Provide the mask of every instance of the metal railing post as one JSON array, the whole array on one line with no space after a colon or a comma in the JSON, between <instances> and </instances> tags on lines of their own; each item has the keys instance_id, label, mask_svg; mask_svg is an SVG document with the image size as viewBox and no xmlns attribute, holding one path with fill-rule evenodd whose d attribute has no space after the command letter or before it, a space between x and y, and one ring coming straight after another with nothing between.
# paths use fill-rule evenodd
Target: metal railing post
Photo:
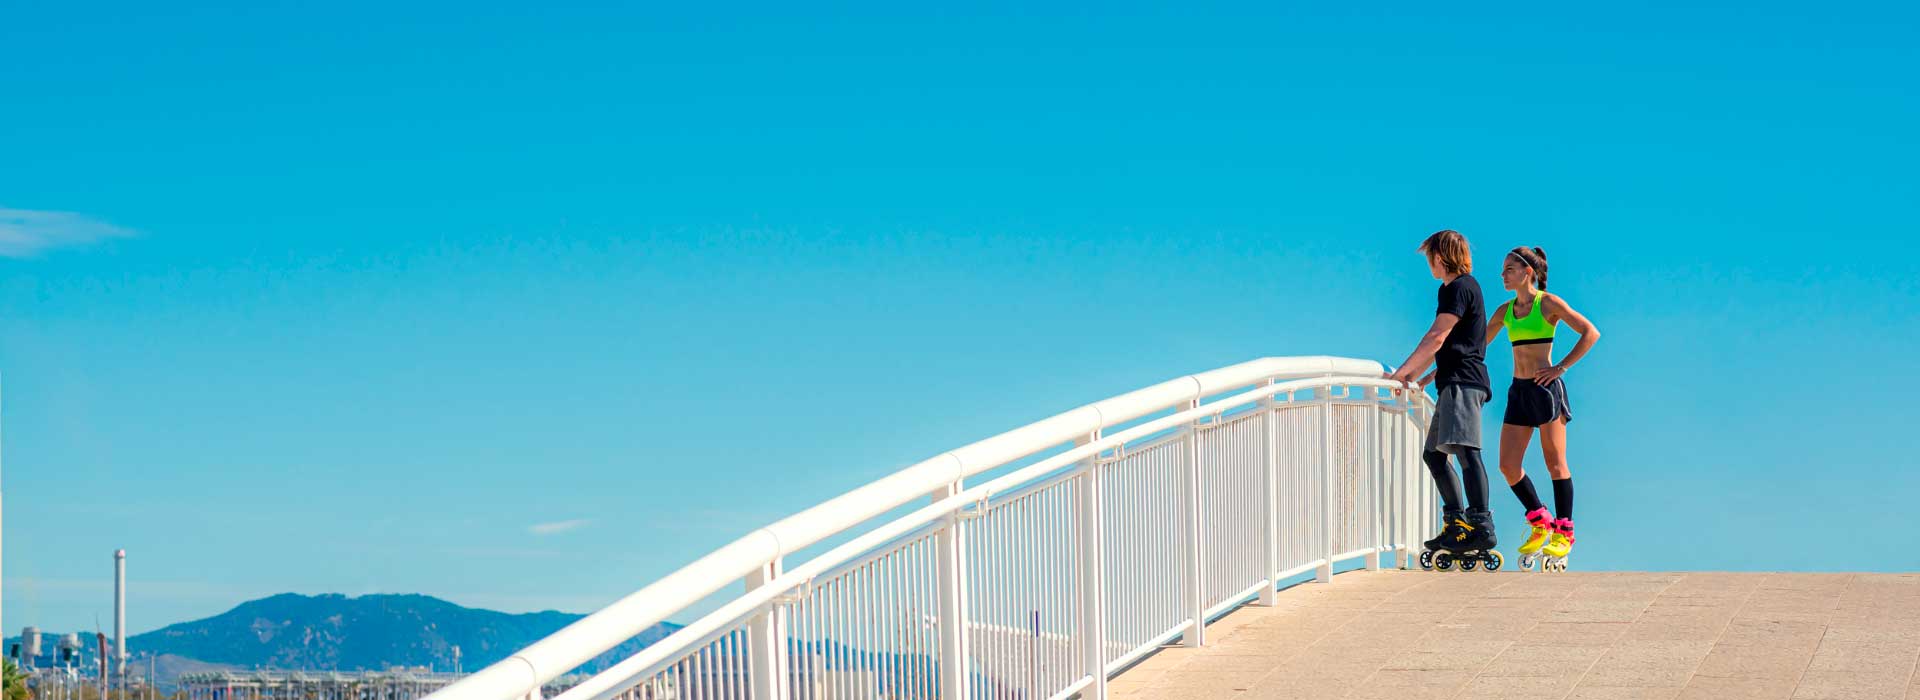
<instances>
[{"instance_id":1,"label":"metal railing post","mask_svg":"<svg viewBox=\"0 0 1920 700\"><path fill-rule=\"evenodd\" d=\"M1378 390L1371 387L1359 389L1364 392L1365 405L1370 408L1368 419L1371 423L1371 442L1365 472L1368 476L1365 497L1371 511L1366 522L1366 539L1368 551L1365 557L1365 570L1376 571L1381 569L1382 536L1386 529L1383 523L1388 507L1382 486L1387 472L1382 446L1383 436Z\"/></svg>"},{"instance_id":2,"label":"metal railing post","mask_svg":"<svg viewBox=\"0 0 1920 700\"><path fill-rule=\"evenodd\" d=\"M1258 605L1270 607L1275 604L1277 581L1275 576L1279 568L1279 524L1277 494L1279 479L1278 470L1277 407L1275 399L1270 394L1263 397L1259 405L1263 415L1263 458L1264 462L1261 504L1262 525L1263 529L1261 575L1265 582L1259 595ZM1270 378L1265 384L1270 387L1278 382Z\"/></svg>"},{"instance_id":3,"label":"metal railing post","mask_svg":"<svg viewBox=\"0 0 1920 700\"><path fill-rule=\"evenodd\" d=\"M1433 482L1431 475L1425 472L1423 459L1421 465L1421 472L1417 477L1420 493L1425 495L1418 496L1419 516L1416 522L1416 529L1424 531L1440 521L1440 505L1437 487ZM1418 416L1413 422L1416 454L1424 451L1431 413L1431 407L1421 409ZM1416 540L1424 541L1421 537L1416 536Z\"/></svg>"},{"instance_id":4,"label":"metal railing post","mask_svg":"<svg viewBox=\"0 0 1920 700\"><path fill-rule=\"evenodd\" d=\"M1082 584L1077 634L1083 645L1081 661L1090 675L1090 683L1080 696L1085 700L1107 700L1107 685L1105 635L1105 604L1104 550L1101 481L1099 455L1095 454L1085 460L1079 480L1079 579ZM1077 446L1099 441L1102 434L1097 429L1084 438L1075 442Z\"/></svg>"},{"instance_id":5,"label":"metal railing post","mask_svg":"<svg viewBox=\"0 0 1920 700\"><path fill-rule=\"evenodd\" d=\"M1423 538L1421 514L1422 510L1418 495L1422 493L1424 466L1418 453L1419 445L1413 441L1415 410L1418 398L1409 393L1406 398L1406 411L1398 423L1398 441L1404 485L1402 491L1403 515L1402 524L1404 548L1402 567L1411 570L1417 568L1417 560Z\"/></svg>"},{"instance_id":6,"label":"metal railing post","mask_svg":"<svg viewBox=\"0 0 1920 700\"><path fill-rule=\"evenodd\" d=\"M752 696L755 700L786 700L789 694L789 685L785 671L787 656L785 649L787 636L786 609L776 601L750 620L748 630L749 660L751 664ZM746 590L751 591L768 584L783 573L781 559L777 558L759 570L749 575L746 581Z\"/></svg>"},{"instance_id":7,"label":"metal railing post","mask_svg":"<svg viewBox=\"0 0 1920 700\"><path fill-rule=\"evenodd\" d=\"M1205 597L1203 587L1203 572L1202 491L1203 486L1199 444L1200 437L1199 422L1193 421L1184 426L1185 460L1183 479L1185 483L1184 504L1185 520L1184 574L1188 627L1184 634L1184 646L1199 647L1205 644ZM1186 401L1185 410L1199 407L1198 398Z\"/></svg>"},{"instance_id":8,"label":"metal railing post","mask_svg":"<svg viewBox=\"0 0 1920 700\"><path fill-rule=\"evenodd\" d=\"M963 533L958 512L949 515L935 542L938 571L939 692L939 697L945 700L965 700L968 696L969 654L967 638L966 579ZM957 481L932 494L935 501L953 497L961 492L962 484Z\"/></svg>"},{"instance_id":9,"label":"metal railing post","mask_svg":"<svg viewBox=\"0 0 1920 700\"><path fill-rule=\"evenodd\" d=\"M1322 583L1331 582L1334 551L1333 473L1334 469L1333 430L1333 388L1331 375L1328 375L1328 384L1320 390L1320 401L1322 409L1322 489L1321 500L1323 561L1316 569L1316 581Z\"/></svg>"},{"instance_id":10,"label":"metal railing post","mask_svg":"<svg viewBox=\"0 0 1920 700\"><path fill-rule=\"evenodd\" d=\"M1419 532L1412 528L1418 519L1415 513L1420 503L1413 501L1413 493L1421 481L1407 460L1407 425L1413 419L1413 393L1401 393L1406 407L1400 407L1400 399L1394 400L1394 410L1406 409L1394 415L1394 480L1398 485L1394 491L1394 522L1400 543L1400 568L1407 571L1413 569L1413 543L1419 540Z\"/></svg>"}]
</instances>

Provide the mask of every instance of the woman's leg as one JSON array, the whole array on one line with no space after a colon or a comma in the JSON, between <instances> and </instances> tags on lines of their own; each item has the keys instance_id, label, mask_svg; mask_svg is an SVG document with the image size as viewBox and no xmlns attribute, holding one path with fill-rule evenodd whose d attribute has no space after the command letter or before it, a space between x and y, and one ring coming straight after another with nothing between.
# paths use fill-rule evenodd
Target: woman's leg
<instances>
[{"instance_id":1,"label":"woman's leg","mask_svg":"<svg viewBox=\"0 0 1920 700\"><path fill-rule=\"evenodd\" d=\"M1513 485L1526 476L1524 469L1524 453L1531 443L1533 428L1509 424L1504 424L1501 431L1500 452L1500 468L1508 484Z\"/></svg>"},{"instance_id":2,"label":"woman's leg","mask_svg":"<svg viewBox=\"0 0 1920 700\"><path fill-rule=\"evenodd\" d=\"M1554 511L1557 518L1570 520L1572 516L1573 500L1573 491L1570 469L1566 457L1566 424L1563 417L1540 427L1541 440L1546 463L1553 482L1555 505Z\"/></svg>"},{"instance_id":3,"label":"woman's leg","mask_svg":"<svg viewBox=\"0 0 1920 700\"><path fill-rule=\"evenodd\" d=\"M1503 423L1500 447L1500 468L1508 484L1526 511L1530 513L1543 507L1535 488L1524 470L1524 454L1531 441L1533 428Z\"/></svg>"}]
</instances>

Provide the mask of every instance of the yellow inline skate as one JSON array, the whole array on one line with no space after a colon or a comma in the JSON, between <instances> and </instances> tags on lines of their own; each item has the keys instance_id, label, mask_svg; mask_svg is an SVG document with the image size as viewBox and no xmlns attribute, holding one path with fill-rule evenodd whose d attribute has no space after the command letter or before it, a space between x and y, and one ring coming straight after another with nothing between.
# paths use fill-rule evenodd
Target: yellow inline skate
<instances>
[{"instance_id":1,"label":"yellow inline skate","mask_svg":"<svg viewBox=\"0 0 1920 700\"><path fill-rule=\"evenodd\" d=\"M1529 536L1516 550L1519 555L1519 565L1523 571L1533 571L1536 564L1541 564L1545 557L1540 553L1555 532L1553 518L1544 506L1527 513L1526 518L1531 528Z\"/></svg>"},{"instance_id":2,"label":"yellow inline skate","mask_svg":"<svg viewBox=\"0 0 1920 700\"><path fill-rule=\"evenodd\" d=\"M1549 541L1540 551L1545 557L1543 569L1549 571L1562 572L1566 570L1572 547L1575 539L1573 521L1562 517L1553 523L1554 532Z\"/></svg>"}]
</instances>

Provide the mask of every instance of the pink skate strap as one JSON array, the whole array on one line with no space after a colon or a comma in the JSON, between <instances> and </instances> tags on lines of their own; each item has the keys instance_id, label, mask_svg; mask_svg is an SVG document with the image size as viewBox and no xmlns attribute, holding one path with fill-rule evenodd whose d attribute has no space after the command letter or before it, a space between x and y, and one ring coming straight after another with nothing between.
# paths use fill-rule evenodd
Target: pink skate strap
<instances>
[{"instance_id":1,"label":"pink skate strap","mask_svg":"<svg viewBox=\"0 0 1920 700\"><path fill-rule=\"evenodd\" d=\"M1574 523L1569 519L1563 518L1555 521L1554 525L1555 529L1564 534L1568 537L1569 541L1573 541Z\"/></svg>"},{"instance_id":2,"label":"pink skate strap","mask_svg":"<svg viewBox=\"0 0 1920 700\"><path fill-rule=\"evenodd\" d=\"M1538 525L1544 523L1550 523L1553 519L1547 508L1542 507L1526 513L1526 520L1531 524Z\"/></svg>"}]
</instances>

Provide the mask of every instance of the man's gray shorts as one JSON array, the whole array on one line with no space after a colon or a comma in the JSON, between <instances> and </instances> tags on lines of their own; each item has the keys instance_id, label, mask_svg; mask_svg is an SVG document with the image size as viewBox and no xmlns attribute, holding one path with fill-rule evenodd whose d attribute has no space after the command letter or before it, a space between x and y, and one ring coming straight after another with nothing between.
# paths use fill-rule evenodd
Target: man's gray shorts
<instances>
[{"instance_id":1,"label":"man's gray shorts","mask_svg":"<svg viewBox=\"0 0 1920 700\"><path fill-rule=\"evenodd\" d=\"M1428 430L1425 447L1426 451L1438 451L1450 454L1456 454L1459 448L1470 448L1477 449L1481 447L1481 417L1482 407L1490 398L1490 393L1477 387L1456 385L1451 385L1440 390L1437 397L1435 414Z\"/></svg>"}]
</instances>

